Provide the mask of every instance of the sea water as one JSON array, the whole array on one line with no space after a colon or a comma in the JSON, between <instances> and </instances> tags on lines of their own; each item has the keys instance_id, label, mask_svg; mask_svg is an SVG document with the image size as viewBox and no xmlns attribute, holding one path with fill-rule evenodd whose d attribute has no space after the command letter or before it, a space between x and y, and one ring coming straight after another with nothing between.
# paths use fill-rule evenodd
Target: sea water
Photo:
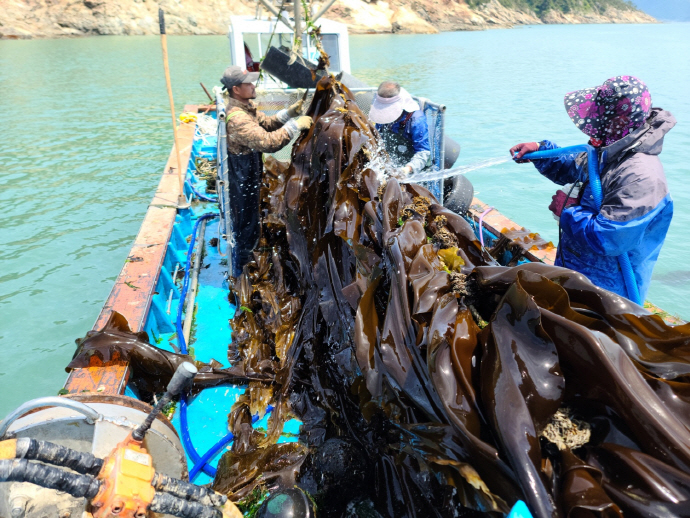
<instances>
[{"instance_id":1,"label":"sea water","mask_svg":"<svg viewBox=\"0 0 690 518\"><path fill-rule=\"evenodd\" d=\"M66 378L64 368L74 352L74 341L92 327L127 256L171 148L172 136L159 39L153 37L103 37L57 40L0 41L0 239L2 243L0 263L0 418L26 399L56 394ZM690 78L690 24L596 25L521 27L516 29L417 35L350 36L352 73L373 85L386 78L399 81L409 91L447 106L446 132L463 146L457 165L468 165L504 154L516 143L550 138L562 146L585 143L586 139L568 119L561 100L566 92L599 84L613 75L634 74L647 81L655 105L671 110L680 122L666 140L662 158L675 204L675 217L654 274L648 298L669 311L690 319L690 242L686 232L690 225L690 96L686 93ZM507 163L466 173L479 198L548 240L557 241L557 227L547 208L556 186L538 175L532 164ZM177 113L186 103L208 102L199 84L216 85L230 58L226 36L168 36L170 64Z\"/></svg>"}]
</instances>

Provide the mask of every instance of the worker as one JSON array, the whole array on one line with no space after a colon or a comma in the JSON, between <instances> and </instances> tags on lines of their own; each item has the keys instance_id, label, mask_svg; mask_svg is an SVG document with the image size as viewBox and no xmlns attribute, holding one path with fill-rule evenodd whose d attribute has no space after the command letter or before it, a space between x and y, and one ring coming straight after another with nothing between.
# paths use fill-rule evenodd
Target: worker
<instances>
[{"instance_id":1,"label":"worker","mask_svg":"<svg viewBox=\"0 0 690 518\"><path fill-rule=\"evenodd\" d=\"M599 158L603 200L600 210L596 209L588 179L586 153L569 155L548 159L533 160L534 165L542 175L560 185L574 184L554 196L549 209L559 218L561 233L555 264L583 273L596 285L629 298L617 257L626 252L630 258L641 300L645 299L653 270L672 218L673 204L659 157L665 135L677 122L668 111L652 107L651 96L644 82L633 76L618 76L607 80L602 85L565 94L564 102L568 115L578 128L590 137L589 144L595 147ZM539 142L520 143L509 150L516 162L527 162L521 157L533 151L556 149L556 144L546 140Z\"/></svg>"},{"instance_id":2,"label":"worker","mask_svg":"<svg viewBox=\"0 0 690 518\"><path fill-rule=\"evenodd\" d=\"M227 189L235 244L233 248L232 268L233 276L238 277L246 263L250 260L253 250L257 247L260 235L259 207L261 182L263 169L262 153L273 153L284 147L299 133L310 128L313 122L309 116L300 116L303 108L301 100L271 117L258 110L252 99L256 98L255 83L260 73L243 70L238 66L230 66L225 71L221 79L224 89L228 91L229 99L226 109L226 120L228 155L228 182Z\"/></svg>"},{"instance_id":3,"label":"worker","mask_svg":"<svg viewBox=\"0 0 690 518\"><path fill-rule=\"evenodd\" d=\"M431 164L430 155L429 133L426 117L419 105L404 88L396 82L386 81L381 83L375 96L369 114L370 121L374 122L382 140L383 144L399 174L404 175L416 174Z\"/></svg>"}]
</instances>

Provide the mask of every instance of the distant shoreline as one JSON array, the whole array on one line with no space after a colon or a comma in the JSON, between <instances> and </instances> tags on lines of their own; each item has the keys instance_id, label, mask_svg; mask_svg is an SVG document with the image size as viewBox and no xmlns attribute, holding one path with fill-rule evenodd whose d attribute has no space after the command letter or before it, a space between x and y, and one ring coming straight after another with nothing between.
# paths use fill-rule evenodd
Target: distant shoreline
<instances>
[{"instance_id":1,"label":"distant shoreline","mask_svg":"<svg viewBox=\"0 0 690 518\"><path fill-rule=\"evenodd\" d=\"M510 26L495 26L441 30L436 33L469 32L479 32L497 30L505 30L549 26L567 26L620 25L690 24L690 21L662 20L657 20L653 22L629 22L625 23L617 22L585 23L548 23L518 24ZM158 36L158 33L140 34L113 34L84 33L80 34L58 35L34 35L30 37L18 37L0 35L0 41L54 40L111 37L145 37ZM421 35L429 33L395 32L371 31L359 31L355 30L347 33L351 36L373 35L392 36L406 36ZM191 33L168 33L167 36L227 36L227 32L197 34Z\"/></svg>"},{"instance_id":2,"label":"distant shoreline","mask_svg":"<svg viewBox=\"0 0 690 518\"><path fill-rule=\"evenodd\" d=\"M512 28L527 25L623 24L660 23L655 18L639 10L608 7L600 11L591 10L573 13L551 10L538 15L533 11L507 8L498 0L487 0L472 9L464 2L441 4L433 0L399 0L394 6L385 1L349 0L347 5L337 1L326 14L326 18L346 24L350 34L418 34ZM158 4L131 0L74 2L69 0L15 0L11 9L0 10L0 39L52 39L112 35L158 35ZM257 12L255 0L233 0L232 12L228 12L226 0L186 0L184 4L166 5L166 24L169 35L227 35L231 15L254 16ZM259 16L266 18L268 13L259 11Z\"/></svg>"}]
</instances>

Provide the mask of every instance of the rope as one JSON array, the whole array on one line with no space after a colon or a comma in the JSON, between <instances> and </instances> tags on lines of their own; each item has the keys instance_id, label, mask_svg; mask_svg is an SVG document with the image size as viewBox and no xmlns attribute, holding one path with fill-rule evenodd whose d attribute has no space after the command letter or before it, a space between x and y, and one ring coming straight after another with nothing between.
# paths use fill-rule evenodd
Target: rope
<instances>
[{"instance_id":1,"label":"rope","mask_svg":"<svg viewBox=\"0 0 690 518\"><path fill-rule=\"evenodd\" d=\"M481 247L484 248L483 225L483 220L486 215L491 211L494 210L494 207L488 207L480 216L478 224L480 237L480 239Z\"/></svg>"},{"instance_id":2,"label":"rope","mask_svg":"<svg viewBox=\"0 0 690 518\"><path fill-rule=\"evenodd\" d=\"M276 31L278 23L281 23L279 18L276 18L275 24L268 41L266 48L267 49L271 48L271 43ZM286 0L282 0L278 13L280 14L283 10ZM257 85L263 77L263 69L260 68L259 75L257 82Z\"/></svg>"}]
</instances>

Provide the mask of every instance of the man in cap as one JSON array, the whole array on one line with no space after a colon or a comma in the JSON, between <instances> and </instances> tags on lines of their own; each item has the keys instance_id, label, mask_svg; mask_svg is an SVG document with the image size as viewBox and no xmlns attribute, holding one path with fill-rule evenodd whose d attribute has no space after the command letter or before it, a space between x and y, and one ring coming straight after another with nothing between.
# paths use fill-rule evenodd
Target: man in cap
<instances>
[{"instance_id":1,"label":"man in cap","mask_svg":"<svg viewBox=\"0 0 690 518\"><path fill-rule=\"evenodd\" d=\"M560 185L571 184L555 195L549 207L559 220L561 235L555 264L583 273L596 285L629 298L617 257L627 252L631 263L640 297L644 301L654 267L673 215L673 204L659 157L665 134L673 128L677 120L668 111L652 107L650 93L642 81L632 76L619 76L606 80L602 85L566 94L564 100L565 107L573 123L590 138L589 144L596 148L601 169L600 174L603 199L601 207L596 207L588 178L586 153L567 155L556 158L534 160L534 165L542 175ZM534 151L554 149L559 146L547 140L517 144L509 151L517 162L525 162L523 156Z\"/></svg>"},{"instance_id":2,"label":"man in cap","mask_svg":"<svg viewBox=\"0 0 690 518\"><path fill-rule=\"evenodd\" d=\"M230 66L225 71L221 80L230 97L226 109L226 120L229 176L228 188L235 245L233 253L233 276L237 277L251 257L252 251L257 247L260 235L259 208L261 183L263 168L262 153L273 153L287 145L299 132L310 128L313 120L307 116L299 116L302 112L302 100L270 117L259 111L252 101L256 96L254 81L258 80L259 73L243 70L238 66Z\"/></svg>"},{"instance_id":3,"label":"man in cap","mask_svg":"<svg viewBox=\"0 0 690 518\"><path fill-rule=\"evenodd\" d=\"M381 136L385 148L390 156L393 163L404 175L415 174L419 172L430 164L430 149L428 128L426 117L418 104L405 89L396 82L386 81L381 83L375 96L370 110L369 117L374 123Z\"/></svg>"}]
</instances>

